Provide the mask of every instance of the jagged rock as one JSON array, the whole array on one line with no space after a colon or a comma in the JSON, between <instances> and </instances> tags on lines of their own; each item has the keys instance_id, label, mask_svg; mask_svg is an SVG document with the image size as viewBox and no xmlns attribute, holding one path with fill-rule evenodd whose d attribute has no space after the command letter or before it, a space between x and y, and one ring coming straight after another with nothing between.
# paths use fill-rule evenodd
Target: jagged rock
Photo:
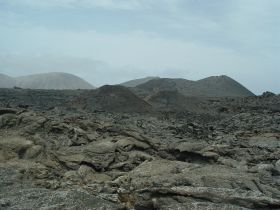
<instances>
[{"instance_id":1,"label":"jagged rock","mask_svg":"<svg viewBox=\"0 0 280 210\"><path fill-rule=\"evenodd\" d=\"M189 142L185 142L183 143L182 143L175 147L177 148L174 149L178 149L181 152L198 152L205 148L208 145L201 143L195 143Z\"/></svg>"},{"instance_id":2,"label":"jagged rock","mask_svg":"<svg viewBox=\"0 0 280 210\"><path fill-rule=\"evenodd\" d=\"M0 115L7 114L15 114L19 111L17 109L9 108L0 108Z\"/></svg>"},{"instance_id":3,"label":"jagged rock","mask_svg":"<svg viewBox=\"0 0 280 210\"><path fill-rule=\"evenodd\" d=\"M80 178L78 173L76 172L78 171L70 170L68 171L66 171L63 176L65 176L63 177L67 180L73 181L71 182L76 182L80 181Z\"/></svg>"},{"instance_id":4,"label":"jagged rock","mask_svg":"<svg viewBox=\"0 0 280 210\"><path fill-rule=\"evenodd\" d=\"M90 112L84 107L77 109L72 107L73 97L78 104L79 99L75 98L82 93L86 97L88 91L74 91L10 90L0 90L0 106L12 106L0 115L0 209L38 208L53 209L182 209L278 209L280 196L280 155L279 137L280 127L279 96L239 98L209 98L199 99L201 113L188 111L169 110L145 113L146 114L97 111ZM20 103L29 105L28 109L17 107ZM111 95L114 91L111 87L107 93ZM118 112L124 107L119 106Z\"/></svg>"},{"instance_id":5,"label":"jagged rock","mask_svg":"<svg viewBox=\"0 0 280 210\"><path fill-rule=\"evenodd\" d=\"M41 153L43 149L42 146L38 145L34 145L32 146L26 150L25 155L24 153L24 158L29 159L35 158L36 157Z\"/></svg>"},{"instance_id":6,"label":"jagged rock","mask_svg":"<svg viewBox=\"0 0 280 210\"><path fill-rule=\"evenodd\" d=\"M88 143L89 141L88 137L86 133L83 129L79 128L73 128L68 132L71 136L71 142L72 142L70 146L75 146L84 145Z\"/></svg>"},{"instance_id":7,"label":"jagged rock","mask_svg":"<svg viewBox=\"0 0 280 210\"><path fill-rule=\"evenodd\" d=\"M43 128L44 123L48 121L47 120L46 118L41 116L37 116L36 113L29 112L25 112L25 113L20 114L18 118L19 118L19 124L23 126L24 126L23 131L23 133L28 133L29 135L36 134L36 131L37 133L38 129Z\"/></svg>"},{"instance_id":8,"label":"jagged rock","mask_svg":"<svg viewBox=\"0 0 280 210\"><path fill-rule=\"evenodd\" d=\"M219 157L219 154L218 154L214 152L207 151L203 153L202 152L202 156L210 159L215 159L216 161Z\"/></svg>"},{"instance_id":9,"label":"jagged rock","mask_svg":"<svg viewBox=\"0 0 280 210\"><path fill-rule=\"evenodd\" d=\"M140 191L146 191L154 193L163 194L161 195L170 194L182 196L190 196L195 198L199 198L211 201L215 203L219 203L223 202L224 203L235 204L249 208L280 208L280 200L271 198L266 196L261 193L257 193L253 191L236 190L220 188L198 187L182 186L177 187L165 188L149 188Z\"/></svg>"},{"instance_id":10,"label":"jagged rock","mask_svg":"<svg viewBox=\"0 0 280 210\"><path fill-rule=\"evenodd\" d=\"M80 177L87 182L92 181L94 180L94 176L95 170L92 168L86 165L81 165L78 170L77 172Z\"/></svg>"},{"instance_id":11,"label":"jagged rock","mask_svg":"<svg viewBox=\"0 0 280 210\"><path fill-rule=\"evenodd\" d=\"M143 162L147 160L150 161L154 159L154 157L153 156L141 151L133 151L129 153L129 159L136 160L134 159L138 159L143 160Z\"/></svg>"},{"instance_id":12,"label":"jagged rock","mask_svg":"<svg viewBox=\"0 0 280 210\"><path fill-rule=\"evenodd\" d=\"M58 152L54 155L56 155L58 160L64 164L67 168L72 169L78 169L80 165L82 162L87 160L84 154L83 154L78 151L75 152L77 153L66 151L62 152Z\"/></svg>"},{"instance_id":13,"label":"jagged rock","mask_svg":"<svg viewBox=\"0 0 280 210\"><path fill-rule=\"evenodd\" d=\"M271 133L267 133L259 136L255 136L251 137L248 141L250 146L255 146L263 148L280 148L280 140L279 142L280 135L278 134Z\"/></svg>"},{"instance_id":14,"label":"jagged rock","mask_svg":"<svg viewBox=\"0 0 280 210\"><path fill-rule=\"evenodd\" d=\"M95 173L95 175L94 173L90 179L91 182L96 183L103 183L107 182L112 181L112 178L108 175L101 173Z\"/></svg>"},{"instance_id":15,"label":"jagged rock","mask_svg":"<svg viewBox=\"0 0 280 210\"><path fill-rule=\"evenodd\" d=\"M119 139L116 143L118 148L121 148L123 150L128 151L134 148L144 150L150 148L150 147L147 143L143 142L140 141L131 137L126 137Z\"/></svg>"},{"instance_id":16,"label":"jagged rock","mask_svg":"<svg viewBox=\"0 0 280 210\"><path fill-rule=\"evenodd\" d=\"M3 157L8 160L8 159L15 158L24 158L24 154L25 155L27 150L33 146L33 142L22 137L14 136L16 137L9 137L1 138L0 141L0 151Z\"/></svg>"},{"instance_id":17,"label":"jagged rock","mask_svg":"<svg viewBox=\"0 0 280 210\"><path fill-rule=\"evenodd\" d=\"M227 158L219 157L217 161L222 164L230 167L237 168L237 169L246 171L248 168L247 163L244 161L237 161L233 159Z\"/></svg>"},{"instance_id":18,"label":"jagged rock","mask_svg":"<svg viewBox=\"0 0 280 210\"><path fill-rule=\"evenodd\" d=\"M149 209L180 209L184 210L193 209L198 209L219 210L224 210L222 209L231 210L248 210L248 208L238 206L238 205L233 204L217 203L212 203L214 202L199 199L195 199L181 196L175 196L173 197L169 196L167 197L163 197L153 198L150 202L150 206L152 202L152 208ZM138 206L140 202L141 204L141 201L137 204ZM144 207L147 208L146 204Z\"/></svg>"},{"instance_id":19,"label":"jagged rock","mask_svg":"<svg viewBox=\"0 0 280 210\"><path fill-rule=\"evenodd\" d=\"M271 164L258 164L257 166L257 170L260 171L271 171L273 169L273 165Z\"/></svg>"},{"instance_id":20,"label":"jagged rock","mask_svg":"<svg viewBox=\"0 0 280 210\"><path fill-rule=\"evenodd\" d=\"M79 165L87 165L91 167L97 171L102 171L106 169L109 165L111 163L112 163L115 157L115 149L116 147L114 143L110 142L111 141L106 142L101 141L101 142L92 143L85 146L78 146L74 147L64 148L56 152L55 153L59 161L69 168L78 170L77 169L81 166Z\"/></svg>"},{"instance_id":21,"label":"jagged rock","mask_svg":"<svg viewBox=\"0 0 280 210\"><path fill-rule=\"evenodd\" d=\"M280 175L280 160L278 160L277 162L276 160L275 167L275 168L279 173Z\"/></svg>"},{"instance_id":22,"label":"jagged rock","mask_svg":"<svg viewBox=\"0 0 280 210\"><path fill-rule=\"evenodd\" d=\"M265 92L260 96L266 98L275 96L275 94L271 92L267 91Z\"/></svg>"},{"instance_id":23,"label":"jagged rock","mask_svg":"<svg viewBox=\"0 0 280 210\"><path fill-rule=\"evenodd\" d=\"M0 128L5 128L14 127L17 123L17 116L14 114L3 114L5 115L0 115Z\"/></svg>"}]
</instances>

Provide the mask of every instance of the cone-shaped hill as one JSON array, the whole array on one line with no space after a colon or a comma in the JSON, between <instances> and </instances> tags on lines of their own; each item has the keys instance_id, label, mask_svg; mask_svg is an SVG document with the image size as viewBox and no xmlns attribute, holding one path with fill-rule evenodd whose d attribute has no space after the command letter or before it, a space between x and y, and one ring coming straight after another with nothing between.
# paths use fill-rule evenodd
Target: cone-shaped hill
<instances>
[{"instance_id":1,"label":"cone-shaped hill","mask_svg":"<svg viewBox=\"0 0 280 210\"><path fill-rule=\"evenodd\" d=\"M80 97L75 100L71 102L71 105L75 107L93 111L97 110L113 112L128 112L126 113L135 112L142 113L152 111L152 106L137 96L131 91L127 88L119 85L110 86L112 85L105 85L95 90L89 91L85 91Z\"/></svg>"}]
</instances>

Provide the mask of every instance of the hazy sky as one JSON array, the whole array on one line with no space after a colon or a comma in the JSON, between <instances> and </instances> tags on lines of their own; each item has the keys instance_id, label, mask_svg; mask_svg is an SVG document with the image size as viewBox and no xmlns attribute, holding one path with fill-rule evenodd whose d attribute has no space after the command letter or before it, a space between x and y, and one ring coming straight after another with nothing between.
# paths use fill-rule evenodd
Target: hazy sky
<instances>
[{"instance_id":1,"label":"hazy sky","mask_svg":"<svg viewBox=\"0 0 280 210\"><path fill-rule=\"evenodd\" d=\"M96 86L107 83L114 84L130 79L148 76L175 77L180 77L197 80L208 76L225 74L237 80L254 92L258 94L266 90L280 93L280 71L279 67L280 55L280 0L0 0L0 72L12 76L55 71L73 73L87 80Z\"/></svg>"}]
</instances>

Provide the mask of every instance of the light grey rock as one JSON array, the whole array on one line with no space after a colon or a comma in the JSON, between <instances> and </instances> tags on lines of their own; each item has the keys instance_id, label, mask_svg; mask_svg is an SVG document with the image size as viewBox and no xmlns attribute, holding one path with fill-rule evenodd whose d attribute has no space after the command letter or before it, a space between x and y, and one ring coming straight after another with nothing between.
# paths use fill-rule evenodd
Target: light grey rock
<instances>
[{"instance_id":1,"label":"light grey rock","mask_svg":"<svg viewBox=\"0 0 280 210\"><path fill-rule=\"evenodd\" d=\"M276 161L275 165L275 169L280 173L280 160Z\"/></svg>"},{"instance_id":2,"label":"light grey rock","mask_svg":"<svg viewBox=\"0 0 280 210\"><path fill-rule=\"evenodd\" d=\"M16 136L12 136L14 137L8 137L0 138L0 151L1 153L7 160L13 158L24 158L24 156L27 150L33 146L33 142L22 137Z\"/></svg>"},{"instance_id":3,"label":"light grey rock","mask_svg":"<svg viewBox=\"0 0 280 210\"><path fill-rule=\"evenodd\" d=\"M251 137L248 141L250 146L256 146L264 148L280 148L279 134L269 133L259 136L255 136Z\"/></svg>"},{"instance_id":4,"label":"light grey rock","mask_svg":"<svg viewBox=\"0 0 280 210\"><path fill-rule=\"evenodd\" d=\"M17 116L14 114L3 114L5 115L0 115L0 128L7 128L15 126L17 123Z\"/></svg>"},{"instance_id":5,"label":"light grey rock","mask_svg":"<svg viewBox=\"0 0 280 210\"><path fill-rule=\"evenodd\" d=\"M164 195L167 194L171 194L183 196L189 196L209 200L215 203L222 203L220 202L231 204L236 204L248 208L279 208L280 204L280 200L271 198L266 196L261 193L259 193L252 191L235 190L229 189L219 188L197 187L181 186L176 187L166 188L152 188L141 190L143 191L147 191Z\"/></svg>"},{"instance_id":6,"label":"light grey rock","mask_svg":"<svg viewBox=\"0 0 280 210\"><path fill-rule=\"evenodd\" d=\"M36 158L43 150L42 146L38 145L34 145L32 146L26 150L25 155L24 153L24 158L29 159Z\"/></svg>"}]
</instances>

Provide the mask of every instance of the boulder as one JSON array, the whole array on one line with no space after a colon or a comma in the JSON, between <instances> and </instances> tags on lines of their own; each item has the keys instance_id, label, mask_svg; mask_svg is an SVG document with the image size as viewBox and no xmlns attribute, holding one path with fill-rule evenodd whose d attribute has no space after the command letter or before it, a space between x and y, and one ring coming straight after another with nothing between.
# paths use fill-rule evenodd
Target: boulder
<instances>
[{"instance_id":1,"label":"boulder","mask_svg":"<svg viewBox=\"0 0 280 210\"><path fill-rule=\"evenodd\" d=\"M257 208L280 208L280 200L271 198L261 193L252 191L247 191L236 189L213 188L205 187L201 187L179 186L181 187L161 188L153 188L142 190L147 191L154 193L161 194L163 196L167 194L172 194L175 196L184 196L207 200L216 203L223 203L236 204L248 208L252 209Z\"/></svg>"},{"instance_id":2,"label":"boulder","mask_svg":"<svg viewBox=\"0 0 280 210\"><path fill-rule=\"evenodd\" d=\"M78 170L77 172L80 177L86 182L93 181L94 179L95 170L92 168L86 165L81 165Z\"/></svg>"},{"instance_id":3,"label":"boulder","mask_svg":"<svg viewBox=\"0 0 280 210\"><path fill-rule=\"evenodd\" d=\"M116 146L113 142L109 141L101 141L97 142L93 142L87 145L71 147L63 147L59 150L54 152L55 155L59 161L69 168L77 170L81 165L86 165L92 168L97 171L103 171L114 161L115 155L115 150Z\"/></svg>"},{"instance_id":4,"label":"boulder","mask_svg":"<svg viewBox=\"0 0 280 210\"><path fill-rule=\"evenodd\" d=\"M280 158L277 162L276 160L275 167L275 168L278 172L280 175Z\"/></svg>"},{"instance_id":5,"label":"boulder","mask_svg":"<svg viewBox=\"0 0 280 210\"><path fill-rule=\"evenodd\" d=\"M122 150L129 151L133 149L133 148L137 150L137 149L144 150L150 148L150 147L147 143L143 142L140 141L134 138L130 137L124 137L120 139L116 142L117 149L118 148L120 148Z\"/></svg>"},{"instance_id":6,"label":"boulder","mask_svg":"<svg viewBox=\"0 0 280 210\"><path fill-rule=\"evenodd\" d=\"M38 145L34 145L32 146L26 150L25 155L24 153L24 157L25 159L29 159L36 158L43 150L42 146Z\"/></svg>"},{"instance_id":7,"label":"boulder","mask_svg":"<svg viewBox=\"0 0 280 210\"><path fill-rule=\"evenodd\" d=\"M17 125L17 115L13 114L3 114L5 115L0 115L0 129L3 128L8 128L13 127Z\"/></svg>"},{"instance_id":8,"label":"boulder","mask_svg":"<svg viewBox=\"0 0 280 210\"><path fill-rule=\"evenodd\" d=\"M0 138L0 151L5 158L5 159L16 158L24 158L25 155L27 150L33 146L34 146L32 141L28 140L25 138L17 136L13 136L15 137L5 137Z\"/></svg>"},{"instance_id":9,"label":"boulder","mask_svg":"<svg viewBox=\"0 0 280 210\"><path fill-rule=\"evenodd\" d=\"M0 115L9 114L15 114L19 111L17 109L9 108L4 108L0 107Z\"/></svg>"},{"instance_id":10,"label":"boulder","mask_svg":"<svg viewBox=\"0 0 280 210\"><path fill-rule=\"evenodd\" d=\"M23 133L26 133L30 135L33 135L37 133L39 129L42 129L44 125L47 121L47 120L45 117L39 116L32 112L28 112L24 113L23 112L20 116L19 114L19 124L24 127L23 129Z\"/></svg>"},{"instance_id":11,"label":"boulder","mask_svg":"<svg viewBox=\"0 0 280 210\"><path fill-rule=\"evenodd\" d=\"M270 149L275 148L280 148L280 140L279 142L280 135L276 133L266 133L261 135L250 137L248 140L249 145L251 146L255 146L257 147Z\"/></svg>"},{"instance_id":12,"label":"boulder","mask_svg":"<svg viewBox=\"0 0 280 210\"><path fill-rule=\"evenodd\" d=\"M209 145L202 143L186 142L182 142L184 143L181 143L174 148L178 150L181 152L198 152L202 150L203 149Z\"/></svg>"}]
</instances>

